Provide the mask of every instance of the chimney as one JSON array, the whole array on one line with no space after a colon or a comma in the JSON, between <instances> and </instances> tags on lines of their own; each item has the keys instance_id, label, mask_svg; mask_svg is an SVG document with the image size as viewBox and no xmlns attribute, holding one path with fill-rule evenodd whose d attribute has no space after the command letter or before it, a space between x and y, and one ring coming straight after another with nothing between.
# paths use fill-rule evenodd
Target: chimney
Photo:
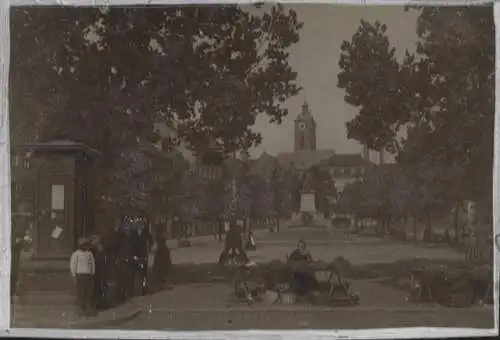
<instances>
[{"instance_id":1,"label":"chimney","mask_svg":"<svg viewBox=\"0 0 500 340\"><path fill-rule=\"evenodd\" d=\"M385 157L385 153L384 149L381 149L379 152L379 163L380 165L384 164L385 160L384 157L385 159L384 155Z\"/></svg>"},{"instance_id":2,"label":"chimney","mask_svg":"<svg viewBox=\"0 0 500 340\"><path fill-rule=\"evenodd\" d=\"M367 145L364 145L363 148L363 159L367 161L370 161L369 153L369 149Z\"/></svg>"}]
</instances>

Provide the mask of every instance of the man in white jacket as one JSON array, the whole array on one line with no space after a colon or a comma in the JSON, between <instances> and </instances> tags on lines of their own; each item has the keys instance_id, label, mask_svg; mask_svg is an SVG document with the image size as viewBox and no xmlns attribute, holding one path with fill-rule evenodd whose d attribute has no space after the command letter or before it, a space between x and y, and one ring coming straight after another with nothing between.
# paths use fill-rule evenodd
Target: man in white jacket
<instances>
[{"instance_id":1,"label":"man in white jacket","mask_svg":"<svg viewBox=\"0 0 500 340\"><path fill-rule=\"evenodd\" d=\"M78 311L81 316L89 316L95 314L94 295L95 260L89 247L89 241L85 238L80 238L78 241L78 248L72 255L70 261L70 271L76 285L77 303Z\"/></svg>"}]
</instances>

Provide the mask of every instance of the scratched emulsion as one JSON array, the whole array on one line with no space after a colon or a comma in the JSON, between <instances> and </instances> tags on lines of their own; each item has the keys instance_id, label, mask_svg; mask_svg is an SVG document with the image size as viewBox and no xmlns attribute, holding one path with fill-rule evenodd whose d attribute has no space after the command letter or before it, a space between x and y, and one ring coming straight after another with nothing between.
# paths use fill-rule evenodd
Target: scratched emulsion
<instances>
[{"instance_id":1,"label":"scratched emulsion","mask_svg":"<svg viewBox=\"0 0 500 340\"><path fill-rule=\"evenodd\" d=\"M332 4L262 4L132 7L132 0L117 8L101 1L99 7L14 6L9 12L10 46L1 65L8 83L9 115L2 115L2 142L10 132L10 145L2 143L3 184L11 180L11 192L3 190L1 207L9 207L1 240L13 239L3 253L12 253L11 281L2 273L2 300L10 311L10 333L23 335L21 328L43 329L40 336L50 329L69 330L94 329L102 333L73 333L88 336L127 336L132 331L155 330L159 333L131 333L140 338L171 335L205 338L267 336L423 337L491 333L496 329L494 300L499 296L494 271L494 196L495 56L494 10L492 4L448 7L360 6Z\"/></svg>"}]
</instances>

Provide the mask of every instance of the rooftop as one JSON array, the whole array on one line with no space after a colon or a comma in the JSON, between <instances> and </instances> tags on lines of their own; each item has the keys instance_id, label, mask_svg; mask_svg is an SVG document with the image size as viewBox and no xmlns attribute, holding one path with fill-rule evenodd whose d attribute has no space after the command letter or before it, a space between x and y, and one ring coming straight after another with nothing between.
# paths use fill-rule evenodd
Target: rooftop
<instances>
[{"instance_id":1,"label":"rooftop","mask_svg":"<svg viewBox=\"0 0 500 340\"><path fill-rule=\"evenodd\" d=\"M310 168L310 167L335 155L335 150L317 150L313 151L307 150L299 150L299 151L279 153L276 158L281 167L291 167L300 170L304 170Z\"/></svg>"},{"instance_id":2,"label":"rooftop","mask_svg":"<svg viewBox=\"0 0 500 340\"><path fill-rule=\"evenodd\" d=\"M43 142L31 143L20 145L14 148L18 150L35 151L45 152L64 151L69 151L82 152L89 156L95 156L99 155L99 151L85 144L80 142L76 142L69 140L51 140L53 141Z\"/></svg>"},{"instance_id":3,"label":"rooftop","mask_svg":"<svg viewBox=\"0 0 500 340\"><path fill-rule=\"evenodd\" d=\"M320 162L317 166L324 167L347 166L366 166L373 165L373 163L365 159L359 154L336 154L331 157Z\"/></svg>"}]
</instances>

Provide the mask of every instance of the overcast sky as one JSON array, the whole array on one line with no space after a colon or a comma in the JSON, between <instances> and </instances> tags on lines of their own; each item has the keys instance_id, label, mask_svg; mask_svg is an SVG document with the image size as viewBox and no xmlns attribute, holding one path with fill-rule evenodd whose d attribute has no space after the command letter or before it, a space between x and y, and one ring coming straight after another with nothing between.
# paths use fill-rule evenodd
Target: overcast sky
<instances>
[{"instance_id":1,"label":"overcast sky","mask_svg":"<svg viewBox=\"0 0 500 340\"><path fill-rule=\"evenodd\" d=\"M300 33L301 37L299 42L290 49L291 55L291 65L298 73L298 81L304 89L299 95L289 100L287 106L290 112L288 116L281 125L271 125L265 116L258 120L254 130L261 132L263 136L263 144L251 152L254 157L258 157L264 150L273 155L286 151L293 151L293 121L299 113L302 102L306 99L317 124L317 149L333 149L339 153L356 153L361 152L361 146L355 141L347 141L345 123L355 116L355 109L344 102L344 90L337 87L337 75L339 71L338 63L340 54L340 47L343 40L350 40L359 26L360 20L365 20L371 22L378 20L387 25L391 43L396 47L398 55L403 56L406 48L413 51L416 40L416 21L418 13L415 11L405 12L402 6L372 6L368 7L329 5L291 5L296 10L298 17L305 24Z\"/></svg>"}]
</instances>

